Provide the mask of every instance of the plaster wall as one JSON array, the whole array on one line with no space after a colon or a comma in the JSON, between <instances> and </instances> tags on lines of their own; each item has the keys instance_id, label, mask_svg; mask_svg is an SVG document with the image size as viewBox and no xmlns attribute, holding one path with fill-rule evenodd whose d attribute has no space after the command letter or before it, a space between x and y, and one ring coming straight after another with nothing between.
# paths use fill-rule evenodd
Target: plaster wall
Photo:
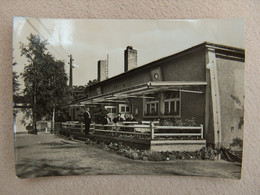
<instances>
[{"instance_id":1,"label":"plaster wall","mask_svg":"<svg viewBox=\"0 0 260 195\"><path fill-rule=\"evenodd\" d=\"M240 62L226 59L217 58L217 66L219 87L220 97L221 120L222 138L222 146L229 148L234 141L232 139L243 139L243 130L244 124L243 126L244 116L244 62Z\"/></svg>"}]
</instances>

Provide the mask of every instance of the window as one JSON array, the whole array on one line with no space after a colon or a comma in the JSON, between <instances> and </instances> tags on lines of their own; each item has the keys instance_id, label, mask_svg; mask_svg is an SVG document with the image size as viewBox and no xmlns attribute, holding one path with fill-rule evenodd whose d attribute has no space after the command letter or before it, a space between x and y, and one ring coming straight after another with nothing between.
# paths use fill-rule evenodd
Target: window
<instances>
[{"instance_id":1,"label":"window","mask_svg":"<svg viewBox=\"0 0 260 195\"><path fill-rule=\"evenodd\" d=\"M165 96L164 101L164 115L177 116L181 115L180 114L180 93L178 92L166 92L164 98Z\"/></svg>"},{"instance_id":2,"label":"window","mask_svg":"<svg viewBox=\"0 0 260 195\"><path fill-rule=\"evenodd\" d=\"M109 118L114 119L116 117L117 113L117 107L115 106L105 106L106 111L107 110Z\"/></svg>"},{"instance_id":3,"label":"window","mask_svg":"<svg viewBox=\"0 0 260 195\"><path fill-rule=\"evenodd\" d=\"M116 113L116 108L112 107L109 107L105 109L109 112L107 113Z\"/></svg>"},{"instance_id":4,"label":"window","mask_svg":"<svg viewBox=\"0 0 260 195\"><path fill-rule=\"evenodd\" d=\"M122 113L130 113L130 106L126 104L119 104L119 112Z\"/></svg>"},{"instance_id":5,"label":"window","mask_svg":"<svg viewBox=\"0 0 260 195\"><path fill-rule=\"evenodd\" d=\"M159 106L158 94L155 94L157 95L153 95L155 96L147 99L146 98L145 105L145 116L158 116Z\"/></svg>"},{"instance_id":6,"label":"window","mask_svg":"<svg viewBox=\"0 0 260 195\"><path fill-rule=\"evenodd\" d=\"M116 108L112 108L111 113L117 113Z\"/></svg>"}]
</instances>

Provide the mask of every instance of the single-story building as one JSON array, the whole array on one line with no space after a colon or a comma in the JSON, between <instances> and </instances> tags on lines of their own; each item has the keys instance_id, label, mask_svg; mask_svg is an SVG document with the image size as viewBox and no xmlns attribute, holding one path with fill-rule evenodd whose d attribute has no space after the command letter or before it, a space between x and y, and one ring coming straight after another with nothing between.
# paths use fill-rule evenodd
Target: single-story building
<instances>
[{"instance_id":1,"label":"single-story building","mask_svg":"<svg viewBox=\"0 0 260 195\"><path fill-rule=\"evenodd\" d=\"M229 148L235 145L238 140L242 140L243 132L244 106L244 71L245 53L244 49L205 42L177 53L149 63L142 66L137 67L137 51L130 46L125 49L125 72L111 78L107 78L107 65L106 61L98 61L98 80L99 82L87 88L88 96L80 99L71 105L76 106L82 105L87 106L100 105L107 109L111 118L114 118L118 113L125 114L132 114L136 120L140 122L144 120L148 121L159 120L165 125L169 126L175 125L176 121L180 123L190 121L203 126L203 137L207 145L211 145L217 148L222 147Z\"/></svg>"}]
</instances>

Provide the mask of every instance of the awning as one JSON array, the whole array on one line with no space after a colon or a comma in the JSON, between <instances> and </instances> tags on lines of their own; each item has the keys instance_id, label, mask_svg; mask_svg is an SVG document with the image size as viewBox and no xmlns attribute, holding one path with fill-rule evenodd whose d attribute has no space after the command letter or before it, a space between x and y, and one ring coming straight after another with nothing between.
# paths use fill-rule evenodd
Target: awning
<instances>
[{"instance_id":1,"label":"awning","mask_svg":"<svg viewBox=\"0 0 260 195\"><path fill-rule=\"evenodd\" d=\"M166 91L178 91L190 93L203 93L202 91L198 89L198 87L207 85L207 82L199 81L187 81L183 82L179 81L157 81L155 82L149 82L118 90L104 94L87 98L84 98L75 102L69 105L90 105L97 104L116 103L120 103L120 102L124 103L128 102L128 98L140 98L144 99L149 98L154 98L148 95L151 94Z\"/></svg>"}]
</instances>

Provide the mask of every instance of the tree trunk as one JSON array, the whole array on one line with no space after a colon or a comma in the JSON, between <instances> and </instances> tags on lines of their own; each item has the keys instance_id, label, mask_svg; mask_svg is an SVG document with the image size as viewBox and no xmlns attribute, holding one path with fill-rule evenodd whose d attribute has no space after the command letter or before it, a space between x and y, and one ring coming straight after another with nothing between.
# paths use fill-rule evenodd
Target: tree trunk
<instances>
[{"instance_id":1,"label":"tree trunk","mask_svg":"<svg viewBox=\"0 0 260 195\"><path fill-rule=\"evenodd\" d=\"M52 119L52 126L51 133L53 133L55 128L55 106L53 106L53 110Z\"/></svg>"}]
</instances>

